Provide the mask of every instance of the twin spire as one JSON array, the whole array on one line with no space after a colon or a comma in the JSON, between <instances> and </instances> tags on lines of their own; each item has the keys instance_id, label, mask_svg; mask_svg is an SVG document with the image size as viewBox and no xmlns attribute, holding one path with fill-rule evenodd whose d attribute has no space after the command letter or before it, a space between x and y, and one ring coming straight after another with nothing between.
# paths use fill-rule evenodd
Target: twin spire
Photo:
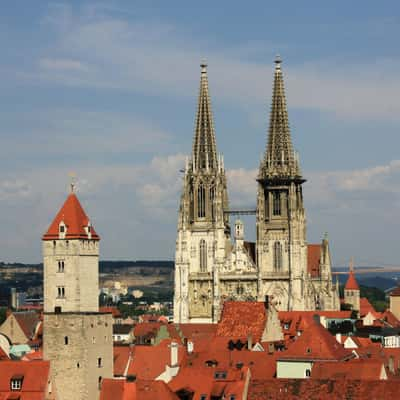
<instances>
[{"instance_id":1,"label":"twin spire","mask_svg":"<svg viewBox=\"0 0 400 400\"><path fill-rule=\"evenodd\" d=\"M299 163L298 154L294 151L291 139L284 86L283 76L281 66L282 61L278 55L275 60L275 67L273 91L267 147L265 155L260 167L259 176L260 179L281 178L292 177L297 178L301 178L301 173ZM220 163L217 155L214 125L209 92L207 72L207 64L203 62L201 65L201 72L200 87L195 127L195 134L193 144L193 152L192 159L194 170L209 170L219 168Z\"/></svg>"},{"instance_id":2,"label":"twin spire","mask_svg":"<svg viewBox=\"0 0 400 400\"><path fill-rule=\"evenodd\" d=\"M201 65L201 74L198 107L195 125L195 133L193 145L193 164L195 169L200 170L217 169L217 152L213 118L209 93L207 71L207 64L203 62Z\"/></svg>"},{"instance_id":3,"label":"twin spire","mask_svg":"<svg viewBox=\"0 0 400 400\"><path fill-rule=\"evenodd\" d=\"M300 177L301 175L299 164L298 154L294 151L291 139L285 93L283 77L281 66L281 59L278 55L275 60L275 66L273 90L267 146L265 156L260 167L260 178L287 177Z\"/></svg>"}]
</instances>

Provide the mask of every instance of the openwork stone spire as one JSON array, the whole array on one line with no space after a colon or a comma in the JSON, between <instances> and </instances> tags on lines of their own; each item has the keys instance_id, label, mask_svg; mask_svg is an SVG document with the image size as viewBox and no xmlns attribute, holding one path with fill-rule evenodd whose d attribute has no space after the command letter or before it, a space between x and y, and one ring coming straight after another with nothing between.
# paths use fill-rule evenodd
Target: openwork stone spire
<instances>
[{"instance_id":1,"label":"openwork stone spire","mask_svg":"<svg viewBox=\"0 0 400 400\"><path fill-rule=\"evenodd\" d=\"M207 73L207 64L203 63L201 65L200 93L199 94L197 115L196 118L195 133L193 145L193 165L196 170L200 170L213 169L217 168L217 161L216 142L214 128L213 118L209 93Z\"/></svg>"},{"instance_id":2,"label":"openwork stone spire","mask_svg":"<svg viewBox=\"0 0 400 400\"><path fill-rule=\"evenodd\" d=\"M281 60L278 55L275 60L275 66L274 83L269 127L267 147L265 157L261 164L260 171L261 177L301 177L298 157L293 148L291 138L284 87L283 76L281 68Z\"/></svg>"}]
</instances>

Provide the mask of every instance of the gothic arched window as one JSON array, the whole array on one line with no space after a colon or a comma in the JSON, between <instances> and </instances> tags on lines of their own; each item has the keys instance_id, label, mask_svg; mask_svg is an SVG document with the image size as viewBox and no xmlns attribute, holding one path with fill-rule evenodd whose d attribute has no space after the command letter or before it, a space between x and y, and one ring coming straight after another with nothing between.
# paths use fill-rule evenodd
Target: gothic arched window
<instances>
[{"instance_id":1,"label":"gothic arched window","mask_svg":"<svg viewBox=\"0 0 400 400\"><path fill-rule=\"evenodd\" d=\"M206 272L207 270L207 245L205 240L203 238L200 242L200 271L202 272Z\"/></svg>"},{"instance_id":2,"label":"gothic arched window","mask_svg":"<svg viewBox=\"0 0 400 400\"><path fill-rule=\"evenodd\" d=\"M281 270L282 268L282 244L278 241L274 243L274 255L273 253L274 259L274 269L277 270Z\"/></svg>"},{"instance_id":3,"label":"gothic arched window","mask_svg":"<svg viewBox=\"0 0 400 400\"><path fill-rule=\"evenodd\" d=\"M212 220L216 219L215 218L215 207L214 203L215 199L215 188L213 185L210 189L209 198L210 203L211 215Z\"/></svg>"},{"instance_id":4,"label":"gothic arched window","mask_svg":"<svg viewBox=\"0 0 400 400\"><path fill-rule=\"evenodd\" d=\"M274 191L273 194L273 215L276 216L282 215L281 214L281 201L280 192L278 191Z\"/></svg>"},{"instance_id":5,"label":"gothic arched window","mask_svg":"<svg viewBox=\"0 0 400 400\"><path fill-rule=\"evenodd\" d=\"M204 218L205 216L205 206L206 200L205 193L205 189L203 185L204 184L200 184L198 188L198 212L198 217L200 218Z\"/></svg>"}]
</instances>

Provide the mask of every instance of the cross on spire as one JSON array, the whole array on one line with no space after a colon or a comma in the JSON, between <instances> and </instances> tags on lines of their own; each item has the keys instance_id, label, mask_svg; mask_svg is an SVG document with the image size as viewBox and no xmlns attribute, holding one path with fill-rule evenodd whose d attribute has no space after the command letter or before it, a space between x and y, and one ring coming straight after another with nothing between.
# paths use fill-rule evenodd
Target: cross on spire
<instances>
[{"instance_id":1,"label":"cross on spire","mask_svg":"<svg viewBox=\"0 0 400 400\"><path fill-rule=\"evenodd\" d=\"M207 71L207 63L203 60L201 65L200 92L199 90L198 106L195 125L195 134L193 144L193 162L197 169L200 170L209 168L212 169L217 168L217 156L215 135L213 118L209 93Z\"/></svg>"}]
</instances>

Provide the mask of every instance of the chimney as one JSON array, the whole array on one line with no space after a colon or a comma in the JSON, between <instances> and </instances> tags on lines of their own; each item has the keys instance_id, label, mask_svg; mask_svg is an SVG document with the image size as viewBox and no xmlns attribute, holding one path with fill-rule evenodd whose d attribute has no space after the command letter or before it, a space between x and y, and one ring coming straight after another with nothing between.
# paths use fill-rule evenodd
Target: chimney
<instances>
[{"instance_id":1,"label":"chimney","mask_svg":"<svg viewBox=\"0 0 400 400\"><path fill-rule=\"evenodd\" d=\"M178 343L174 342L171 342L170 347L170 354L171 358L170 363L171 363L171 367L177 366L178 362Z\"/></svg>"},{"instance_id":2,"label":"chimney","mask_svg":"<svg viewBox=\"0 0 400 400\"><path fill-rule=\"evenodd\" d=\"M194 344L192 340L188 340L187 343L187 352L188 354L192 354L194 350Z\"/></svg>"},{"instance_id":3,"label":"chimney","mask_svg":"<svg viewBox=\"0 0 400 400\"><path fill-rule=\"evenodd\" d=\"M266 311L269 310L269 296L267 295L265 295L264 306Z\"/></svg>"},{"instance_id":4,"label":"chimney","mask_svg":"<svg viewBox=\"0 0 400 400\"><path fill-rule=\"evenodd\" d=\"M248 334L247 339L247 349L251 351L253 346L252 339L252 335L250 334Z\"/></svg>"},{"instance_id":5,"label":"chimney","mask_svg":"<svg viewBox=\"0 0 400 400\"><path fill-rule=\"evenodd\" d=\"M275 349L274 348L274 343L270 342L269 344L268 342L268 354L273 354Z\"/></svg>"}]
</instances>

